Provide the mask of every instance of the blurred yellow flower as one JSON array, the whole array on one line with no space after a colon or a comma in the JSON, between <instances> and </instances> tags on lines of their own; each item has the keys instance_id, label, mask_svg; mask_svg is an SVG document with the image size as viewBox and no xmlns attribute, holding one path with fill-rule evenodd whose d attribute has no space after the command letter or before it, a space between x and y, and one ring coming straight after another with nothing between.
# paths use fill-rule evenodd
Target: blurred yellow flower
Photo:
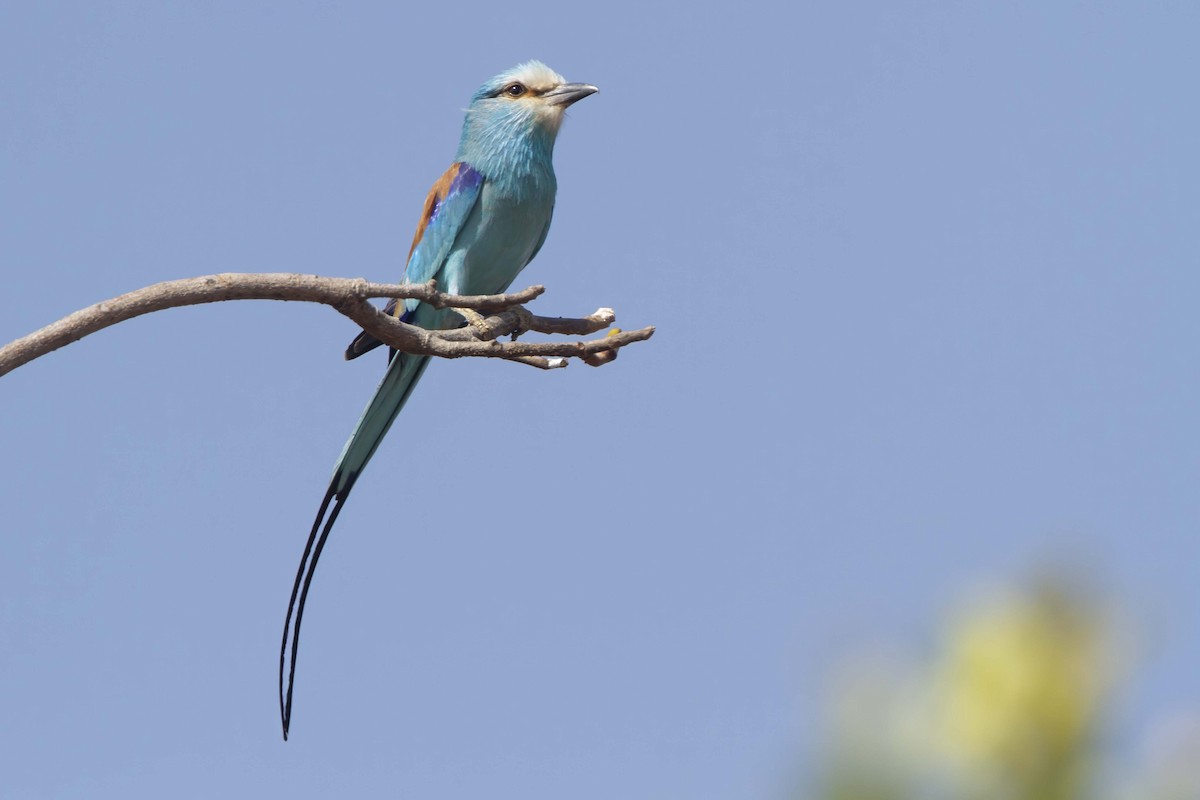
<instances>
[{"instance_id":1,"label":"blurred yellow flower","mask_svg":"<svg viewBox=\"0 0 1200 800\"><path fill-rule=\"evenodd\" d=\"M830 741L819 796L836 800L903 800L907 798L952 798L956 800L1078 800L1098 790L1098 741L1104 707L1115 680L1115 649L1109 616L1077 588L1063 581L1049 581L1023 591L993 591L968 604L950 618L933 661L917 660L909 664L877 657L845 665L829 696L831 703Z\"/></svg>"},{"instance_id":2,"label":"blurred yellow flower","mask_svg":"<svg viewBox=\"0 0 1200 800\"><path fill-rule=\"evenodd\" d=\"M1057 584L1046 584L1030 594L999 594L968 610L952 623L944 651L934 673L942 742L947 756L966 770L994 781L1053 784L1059 789L1046 796L1069 797L1079 788L1081 773L1111 679L1108 637L1100 615Z\"/></svg>"}]
</instances>

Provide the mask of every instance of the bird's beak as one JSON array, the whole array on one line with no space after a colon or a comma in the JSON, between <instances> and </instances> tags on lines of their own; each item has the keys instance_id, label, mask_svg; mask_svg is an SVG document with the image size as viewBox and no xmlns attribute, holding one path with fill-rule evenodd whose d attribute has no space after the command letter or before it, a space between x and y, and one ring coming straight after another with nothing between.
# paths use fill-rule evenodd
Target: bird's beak
<instances>
[{"instance_id":1,"label":"bird's beak","mask_svg":"<svg viewBox=\"0 0 1200 800\"><path fill-rule=\"evenodd\" d=\"M542 97L545 102L551 105L566 107L582 99L599 91L597 87L592 85L579 83L567 83L559 86L545 93Z\"/></svg>"}]
</instances>

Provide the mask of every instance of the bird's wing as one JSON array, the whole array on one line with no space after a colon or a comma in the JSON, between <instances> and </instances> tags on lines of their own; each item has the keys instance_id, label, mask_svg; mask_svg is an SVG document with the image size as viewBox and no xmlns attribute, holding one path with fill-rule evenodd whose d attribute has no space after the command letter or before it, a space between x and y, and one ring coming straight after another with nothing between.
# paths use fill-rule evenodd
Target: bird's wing
<instances>
[{"instance_id":1,"label":"bird's wing","mask_svg":"<svg viewBox=\"0 0 1200 800\"><path fill-rule=\"evenodd\" d=\"M305 604L317 563L331 529L355 482L396 418L427 365L428 357L399 353L390 359L387 372L343 449L305 546L290 598L281 648L279 681L281 714L285 740L289 729L299 634ZM434 185L428 196L413 242L404 276L405 282L415 283L427 281L437 275L478 200L484 179L480 173L464 163L454 163ZM379 345L378 341L364 333L359 336L347 351L346 358L352 358ZM406 301L402 304L389 304L388 311L394 315L401 308L400 319L408 320L416 314L418 302Z\"/></svg>"},{"instance_id":2,"label":"bird's wing","mask_svg":"<svg viewBox=\"0 0 1200 800\"><path fill-rule=\"evenodd\" d=\"M444 263L458 235L478 200L484 179L480 173L463 162L456 162L435 182L427 197L415 232L403 277L403 283L424 283L435 277ZM381 342L366 332L361 332L344 352L347 360L355 358L379 346ZM406 322L418 304L416 300L398 301L393 299L385 306L385 312Z\"/></svg>"}]
</instances>

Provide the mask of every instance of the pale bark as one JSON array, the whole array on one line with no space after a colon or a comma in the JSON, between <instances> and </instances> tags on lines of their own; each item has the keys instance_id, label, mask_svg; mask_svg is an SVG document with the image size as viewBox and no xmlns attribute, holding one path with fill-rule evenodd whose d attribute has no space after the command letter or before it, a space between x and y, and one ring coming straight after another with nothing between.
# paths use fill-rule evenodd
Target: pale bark
<instances>
[{"instance_id":1,"label":"pale bark","mask_svg":"<svg viewBox=\"0 0 1200 800\"><path fill-rule=\"evenodd\" d=\"M464 297L444 294L429 284L375 284L364 280L281 273L224 273L155 284L88 307L0 348L0 375L95 332L140 315L175 307L231 300L286 300L328 304L385 344L403 352L447 358L486 357L507 359L546 369L566 366L571 357L597 367L614 359L621 346L651 338L653 326L631 331L610 330L606 336L585 341L517 342L514 336L525 332L585 336L599 332L616 321L611 309L603 308L581 319L544 317L531 314L523 306L544 292L539 285L511 294ZM367 302L371 298L413 298L440 308L466 309L490 315L463 327L446 331L430 331L400 322ZM514 341L500 342L497 337L513 334Z\"/></svg>"}]
</instances>

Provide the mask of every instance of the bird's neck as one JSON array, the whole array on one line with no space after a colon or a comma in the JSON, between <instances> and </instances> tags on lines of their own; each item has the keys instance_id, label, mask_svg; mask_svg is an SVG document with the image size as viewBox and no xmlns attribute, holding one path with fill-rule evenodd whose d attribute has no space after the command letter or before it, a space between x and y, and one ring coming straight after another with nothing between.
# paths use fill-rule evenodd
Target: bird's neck
<instances>
[{"instance_id":1,"label":"bird's neck","mask_svg":"<svg viewBox=\"0 0 1200 800\"><path fill-rule=\"evenodd\" d=\"M552 197L557 187L552 160L555 136L553 132L536 125L526 125L515 119L508 124L475 126L468 117L456 160L467 163L487 179L495 191L519 201L545 197L548 192Z\"/></svg>"}]
</instances>

